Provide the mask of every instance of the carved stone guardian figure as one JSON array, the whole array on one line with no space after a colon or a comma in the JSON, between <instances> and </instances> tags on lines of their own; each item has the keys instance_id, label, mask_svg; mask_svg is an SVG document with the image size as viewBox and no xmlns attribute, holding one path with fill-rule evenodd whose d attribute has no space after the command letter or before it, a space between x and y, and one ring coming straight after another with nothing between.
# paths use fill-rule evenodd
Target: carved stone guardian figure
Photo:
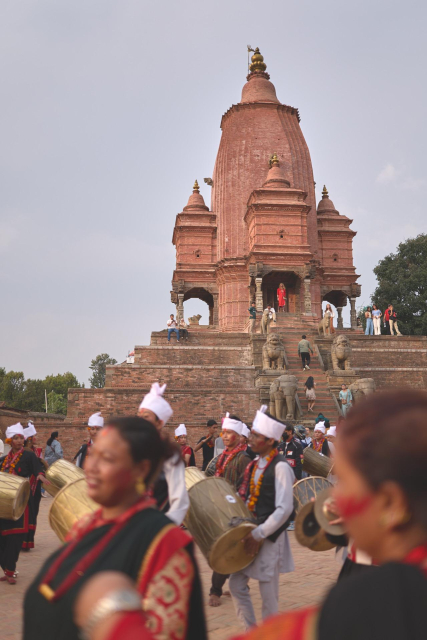
<instances>
[{"instance_id":1,"label":"carved stone guardian figure","mask_svg":"<svg viewBox=\"0 0 427 640\"><path fill-rule=\"evenodd\" d=\"M283 344L278 334L268 334L267 339L263 347L262 351L263 369L285 369L285 352Z\"/></svg>"},{"instance_id":2,"label":"carved stone guardian figure","mask_svg":"<svg viewBox=\"0 0 427 640\"><path fill-rule=\"evenodd\" d=\"M294 419L295 415L295 408L296 404L295 399L295 395L297 391L298 383L296 376L286 374L278 377L270 386L270 414L280 420Z\"/></svg>"},{"instance_id":3,"label":"carved stone guardian figure","mask_svg":"<svg viewBox=\"0 0 427 640\"><path fill-rule=\"evenodd\" d=\"M326 311L318 326L318 331L319 335L321 335L322 331L324 336L329 335L330 337L331 333L331 328L330 324L331 314L329 311Z\"/></svg>"},{"instance_id":4,"label":"carved stone guardian figure","mask_svg":"<svg viewBox=\"0 0 427 640\"><path fill-rule=\"evenodd\" d=\"M331 348L331 356L333 368L334 371L347 370L351 370L351 345L346 335L340 335L335 337L332 343Z\"/></svg>"}]
</instances>

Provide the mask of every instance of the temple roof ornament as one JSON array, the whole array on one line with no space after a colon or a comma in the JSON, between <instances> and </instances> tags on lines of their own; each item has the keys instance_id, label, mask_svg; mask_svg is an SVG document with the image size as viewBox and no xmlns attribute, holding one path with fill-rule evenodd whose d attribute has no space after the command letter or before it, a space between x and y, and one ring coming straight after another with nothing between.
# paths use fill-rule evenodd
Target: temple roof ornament
<instances>
[{"instance_id":1,"label":"temple roof ornament","mask_svg":"<svg viewBox=\"0 0 427 640\"><path fill-rule=\"evenodd\" d=\"M338 213L332 201L329 197L329 193L325 185L324 186L322 192L322 198L319 203L317 209L317 213L323 213L328 212L337 214Z\"/></svg>"},{"instance_id":2,"label":"temple roof ornament","mask_svg":"<svg viewBox=\"0 0 427 640\"><path fill-rule=\"evenodd\" d=\"M199 185L197 179L196 179L193 186L193 193L198 193L200 192Z\"/></svg>"},{"instance_id":3,"label":"temple roof ornament","mask_svg":"<svg viewBox=\"0 0 427 640\"><path fill-rule=\"evenodd\" d=\"M257 73L266 71L267 66L264 62L264 59L260 52L259 48L257 47L254 52L253 56L251 58L251 63L249 69L251 73Z\"/></svg>"}]
</instances>

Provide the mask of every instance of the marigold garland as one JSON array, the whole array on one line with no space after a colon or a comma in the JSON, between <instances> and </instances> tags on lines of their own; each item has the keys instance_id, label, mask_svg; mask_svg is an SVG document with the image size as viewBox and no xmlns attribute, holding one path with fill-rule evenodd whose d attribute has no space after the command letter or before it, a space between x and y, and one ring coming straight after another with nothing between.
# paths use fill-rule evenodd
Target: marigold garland
<instances>
[{"instance_id":1,"label":"marigold garland","mask_svg":"<svg viewBox=\"0 0 427 640\"><path fill-rule=\"evenodd\" d=\"M254 479L258 464L254 465L252 471L250 479L249 488L249 498L247 504L248 508L252 513L255 512L257 502L259 498L261 488L265 472L270 464L273 460L279 453L278 449L274 448L266 459L267 463L260 476L256 485Z\"/></svg>"},{"instance_id":2,"label":"marigold garland","mask_svg":"<svg viewBox=\"0 0 427 640\"><path fill-rule=\"evenodd\" d=\"M15 467L21 458L23 453L23 449L21 449L14 455L12 449L6 456L2 463L0 471L11 474L14 474Z\"/></svg>"},{"instance_id":3,"label":"marigold garland","mask_svg":"<svg viewBox=\"0 0 427 640\"><path fill-rule=\"evenodd\" d=\"M322 448L324 441L325 443L326 438L320 438L322 439L312 441L313 447L314 450L318 452L322 452Z\"/></svg>"},{"instance_id":4,"label":"marigold garland","mask_svg":"<svg viewBox=\"0 0 427 640\"><path fill-rule=\"evenodd\" d=\"M224 451L219 458L217 462L216 467L215 477L222 477L224 473L226 467L236 456L240 451L244 451L245 447L239 444L230 452Z\"/></svg>"}]
</instances>

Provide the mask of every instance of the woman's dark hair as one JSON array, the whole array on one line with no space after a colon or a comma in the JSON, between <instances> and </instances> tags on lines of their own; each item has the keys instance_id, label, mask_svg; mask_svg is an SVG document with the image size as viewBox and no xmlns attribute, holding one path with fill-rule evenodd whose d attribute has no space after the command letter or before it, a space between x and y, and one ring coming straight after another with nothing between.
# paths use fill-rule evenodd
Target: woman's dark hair
<instances>
[{"instance_id":1,"label":"woman's dark hair","mask_svg":"<svg viewBox=\"0 0 427 640\"><path fill-rule=\"evenodd\" d=\"M376 304L374 303L372 306L372 309L374 306L376 310L378 308Z\"/></svg>"},{"instance_id":2,"label":"woman's dark hair","mask_svg":"<svg viewBox=\"0 0 427 640\"><path fill-rule=\"evenodd\" d=\"M340 425L339 436L349 460L375 491L383 482L390 481L397 483L405 494L414 520L427 530L427 392L408 390L402 391L393 391L373 394L350 409L346 418Z\"/></svg>"},{"instance_id":3,"label":"woman's dark hair","mask_svg":"<svg viewBox=\"0 0 427 640\"><path fill-rule=\"evenodd\" d=\"M372 311L372 310L371 306L368 306L367 309L367 311Z\"/></svg>"},{"instance_id":4,"label":"woman's dark hair","mask_svg":"<svg viewBox=\"0 0 427 640\"><path fill-rule=\"evenodd\" d=\"M306 381L305 384L305 385L307 388L308 389L312 389L314 386L314 380L313 376L309 376Z\"/></svg>"},{"instance_id":5,"label":"woman's dark hair","mask_svg":"<svg viewBox=\"0 0 427 640\"><path fill-rule=\"evenodd\" d=\"M59 435L59 432L57 431L53 431L55 432L52 432L50 437L47 441L47 445L50 446L51 446L53 440L57 439Z\"/></svg>"},{"instance_id":6,"label":"woman's dark hair","mask_svg":"<svg viewBox=\"0 0 427 640\"><path fill-rule=\"evenodd\" d=\"M109 420L106 426L110 426L116 429L124 440L128 443L132 459L137 464L144 460L149 460L151 464L150 472L144 481L148 484L152 478L156 473L161 462L170 458L176 453L180 453L177 447L166 437L162 437L156 427L146 420L140 417L134 416L119 417Z\"/></svg>"}]
</instances>

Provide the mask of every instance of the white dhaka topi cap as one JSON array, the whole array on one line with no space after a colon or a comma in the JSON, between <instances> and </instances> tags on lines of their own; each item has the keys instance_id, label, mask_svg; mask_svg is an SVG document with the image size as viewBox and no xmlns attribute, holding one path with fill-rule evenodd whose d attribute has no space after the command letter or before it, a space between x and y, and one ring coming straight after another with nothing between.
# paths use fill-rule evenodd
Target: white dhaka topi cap
<instances>
[{"instance_id":1,"label":"white dhaka topi cap","mask_svg":"<svg viewBox=\"0 0 427 640\"><path fill-rule=\"evenodd\" d=\"M88 420L88 426L91 427L98 427L102 428L104 425L104 419L101 415L100 411L91 415L89 419Z\"/></svg>"},{"instance_id":2,"label":"white dhaka topi cap","mask_svg":"<svg viewBox=\"0 0 427 640\"><path fill-rule=\"evenodd\" d=\"M24 430L24 429L21 423L17 423L6 428L6 438L12 438L17 435L21 435L25 437Z\"/></svg>"},{"instance_id":3,"label":"white dhaka topi cap","mask_svg":"<svg viewBox=\"0 0 427 640\"><path fill-rule=\"evenodd\" d=\"M326 429L325 424L324 422L320 422L316 424L314 428L314 431L320 431L324 434L326 434Z\"/></svg>"},{"instance_id":4,"label":"white dhaka topi cap","mask_svg":"<svg viewBox=\"0 0 427 640\"><path fill-rule=\"evenodd\" d=\"M251 432L250 430L244 422L242 428L242 433L241 435L247 438L249 438Z\"/></svg>"},{"instance_id":5,"label":"white dhaka topi cap","mask_svg":"<svg viewBox=\"0 0 427 640\"><path fill-rule=\"evenodd\" d=\"M187 431L185 425L186 424L180 424L176 430L175 431L175 436L178 437L183 435L187 435Z\"/></svg>"},{"instance_id":6,"label":"white dhaka topi cap","mask_svg":"<svg viewBox=\"0 0 427 640\"><path fill-rule=\"evenodd\" d=\"M225 417L222 423L222 430L231 430L235 432L239 435L242 435L243 424L241 421L230 418L230 414L227 412Z\"/></svg>"},{"instance_id":7,"label":"white dhaka topi cap","mask_svg":"<svg viewBox=\"0 0 427 640\"><path fill-rule=\"evenodd\" d=\"M166 384L160 386L158 382L152 384L149 394L148 393L144 398L140 405L139 410L143 409L147 409L153 412L165 425L174 413L170 405L163 397L164 392L166 388Z\"/></svg>"},{"instance_id":8,"label":"white dhaka topi cap","mask_svg":"<svg viewBox=\"0 0 427 640\"><path fill-rule=\"evenodd\" d=\"M31 422L29 422L27 428L24 428L24 435L25 439L27 439L36 435L37 433L33 423Z\"/></svg>"},{"instance_id":9,"label":"white dhaka topi cap","mask_svg":"<svg viewBox=\"0 0 427 640\"><path fill-rule=\"evenodd\" d=\"M276 441L280 441L282 435L286 426L267 414L266 416L267 406L263 404L257 412L252 425L252 430L268 438L272 438Z\"/></svg>"}]
</instances>

